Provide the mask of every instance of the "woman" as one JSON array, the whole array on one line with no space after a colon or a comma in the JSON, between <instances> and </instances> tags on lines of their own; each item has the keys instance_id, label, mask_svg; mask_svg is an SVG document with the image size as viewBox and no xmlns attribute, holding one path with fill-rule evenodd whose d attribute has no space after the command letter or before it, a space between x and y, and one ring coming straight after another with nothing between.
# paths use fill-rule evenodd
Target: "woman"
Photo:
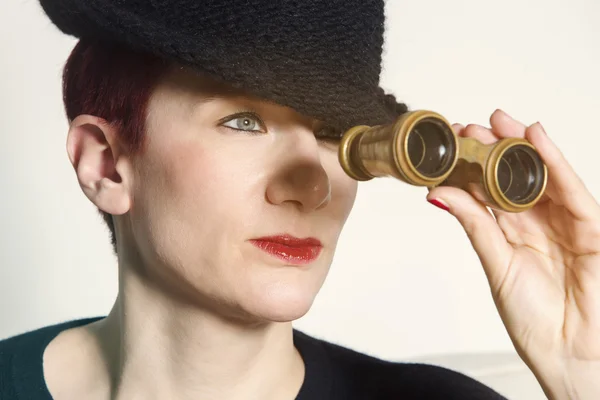
<instances>
[{"instance_id":1,"label":"woman","mask_svg":"<svg viewBox=\"0 0 600 400\"><path fill-rule=\"evenodd\" d=\"M376 88L381 54L383 7L382 1L279 2L276 8L269 1L230 1L225 8L217 1L124 2L73 0L41 3L59 29L82 38L64 68L64 98L70 123L67 150L83 192L105 216L119 262L119 295L108 317L68 322L11 338L0 343L0 399L295 399L502 398L492 390L463 375L437 367L386 362L309 337L292 329L291 322L307 312L326 276L338 237L354 201L357 183L346 176L337 162L336 132L358 123L374 124L391 121L407 109ZM469 194L448 187L430 191L429 201L450 211L462 223L480 257L500 313L518 352L534 373L550 399L597 398L600 350L600 301L593 289L598 288L600 208L538 124L526 127L499 110L490 119L491 128L455 125L456 132L488 143L505 136L526 136L538 149L549 167L550 181L546 198L530 211L520 214L498 214L496 221Z\"/></svg>"}]
</instances>

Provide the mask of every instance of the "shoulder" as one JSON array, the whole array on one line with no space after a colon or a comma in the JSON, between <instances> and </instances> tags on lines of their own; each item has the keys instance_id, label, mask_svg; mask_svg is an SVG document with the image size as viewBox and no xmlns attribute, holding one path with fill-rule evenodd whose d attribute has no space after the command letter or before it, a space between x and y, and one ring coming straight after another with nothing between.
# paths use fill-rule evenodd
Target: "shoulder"
<instances>
[{"instance_id":1,"label":"shoulder","mask_svg":"<svg viewBox=\"0 0 600 400\"><path fill-rule=\"evenodd\" d=\"M78 319L45 326L14 335L4 339L0 340L0 355L5 355L17 352L20 350L25 350L24 346L28 347L36 343L43 342L47 340L50 340L61 332L70 328L80 326L94 322L102 318L103 317L94 317L92 318Z\"/></svg>"},{"instance_id":2,"label":"shoulder","mask_svg":"<svg viewBox=\"0 0 600 400\"><path fill-rule=\"evenodd\" d=\"M302 333L296 334L303 340L310 342L315 346L321 346L328 359L336 381L342 386L338 391L351 387L351 392L364 394L361 398L378 399L438 399L451 400L455 399L468 400L473 399L506 400L503 396L484 384L462 373L440 366L418 363L393 362L359 352L337 344L314 338Z\"/></svg>"},{"instance_id":3,"label":"shoulder","mask_svg":"<svg viewBox=\"0 0 600 400\"><path fill-rule=\"evenodd\" d=\"M69 321L46 326L9 337L0 341L0 395L0 399L17 398L23 395L23 391L30 390L34 387L41 387L43 382L43 357L45 348L60 333L70 328L87 324L100 319L96 317Z\"/></svg>"}]
</instances>

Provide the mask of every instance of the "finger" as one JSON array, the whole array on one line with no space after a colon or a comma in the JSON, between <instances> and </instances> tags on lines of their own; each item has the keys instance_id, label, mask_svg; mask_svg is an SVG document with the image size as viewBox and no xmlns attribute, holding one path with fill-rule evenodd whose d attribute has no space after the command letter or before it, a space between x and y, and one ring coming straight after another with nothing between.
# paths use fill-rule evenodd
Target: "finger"
<instances>
[{"instance_id":1,"label":"finger","mask_svg":"<svg viewBox=\"0 0 600 400\"><path fill-rule=\"evenodd\" d=\"M546 134L542 125L538 122L527 128L526 133L526 138L537 150L543 161L547 165L549 182L554 189L550 195L552 195L552 201L566 207L576 218L584 220L593 219L600 219L600 207L597 201L588 190L583 182L566 159L562 153Z\"/></svg>"},{"instance_id":2,"label":"finger","mask_svg":"<svg viewBox=\"0 0 600 400\"><path fill-rule=\"evenodd\" d=\"M459 136L460 136L465 127L464 125L458 123L454 123L453 125L452 123L452 128L455 134Z\"/></svg>"},{"instance_id":3,"label":"finger","mask_svg":"<svg viewBox=\"0 0 600 400\"><path fill-rule=\"evenodd\" d=\"M483 126L475 124L469 124L464 129L461 134L462 137L467 137L474 138L484 144L490 144L498 141L498 139L491 130Z\"/></svg>"},{"instance_id":4,"label":"finger","mask_svg":"<svg viewBox=\"0 0 600 400\"><path fill-rule=\"evenodd\" d=\"M476 200L466 191L451 186L441 186L433 189L427 194L427 200L436 205L440 204L447 207L447 211L457 218L467 235L483 266L486 275L493 290L498 290L506 274L512 256L513 250L497 223L486 207Z\"/></svg>"},{"instance_id":5,"label":"finger","mask_svg":"<svg viewBox=\"0 0 600 400\"><path fill-rule=\"evenodd\" d=\"M515 137L518 138L524 138L527 127L526 125L516 120L501 109L497 109L490 117L491 130L496 137L501 138Z\"/></svg>"}]
</instances>

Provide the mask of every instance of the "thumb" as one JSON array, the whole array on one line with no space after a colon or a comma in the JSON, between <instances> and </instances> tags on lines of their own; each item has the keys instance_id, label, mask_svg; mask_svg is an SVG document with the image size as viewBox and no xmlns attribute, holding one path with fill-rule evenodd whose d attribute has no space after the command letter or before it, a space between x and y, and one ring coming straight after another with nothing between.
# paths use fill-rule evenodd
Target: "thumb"
<instances>
[{"instance_id":1,"label":"thumb","mask_svg":"<svg viewBox=\"0 0 600 400\"><path fill-rule=\"evenodd\" d=\"M457 219L465 231L471 243L481 262L492 289L498 289L504 279L512 257L513 248L507 241L503 232L490 212L485 206L466 191L458 188L446 186L440 186L430 190L427 196L429 202L447 211Z\"/></svg>"}]
</instances>

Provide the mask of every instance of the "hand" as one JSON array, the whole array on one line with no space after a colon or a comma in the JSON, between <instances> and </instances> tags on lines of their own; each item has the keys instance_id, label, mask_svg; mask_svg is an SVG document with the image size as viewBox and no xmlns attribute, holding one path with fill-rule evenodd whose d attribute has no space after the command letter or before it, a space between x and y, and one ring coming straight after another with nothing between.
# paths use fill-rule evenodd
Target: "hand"
<instances>
[{"instance_id":1,"label":"hand","mask_svg":"<svg viewBox=\"0 0 600 400\"><path fill-rule=\"evenodd\" d=\"M445 204L464 228L483 266L499 314L518 353L537 377L549 398L564 399L600 399L600 207L556 146L552 142L539 123L527 127L498 109L490 118L491 129L475 125L464 127L455 123L453 127L458 135L478 138L483 143L491 143L506 137L524 137L535 146L548 168L548 182L545 194L533 208L521 213L491 212L467 192L453 187L438 187L430 191L427 198Z\"/></svg>"}]
</instances>

